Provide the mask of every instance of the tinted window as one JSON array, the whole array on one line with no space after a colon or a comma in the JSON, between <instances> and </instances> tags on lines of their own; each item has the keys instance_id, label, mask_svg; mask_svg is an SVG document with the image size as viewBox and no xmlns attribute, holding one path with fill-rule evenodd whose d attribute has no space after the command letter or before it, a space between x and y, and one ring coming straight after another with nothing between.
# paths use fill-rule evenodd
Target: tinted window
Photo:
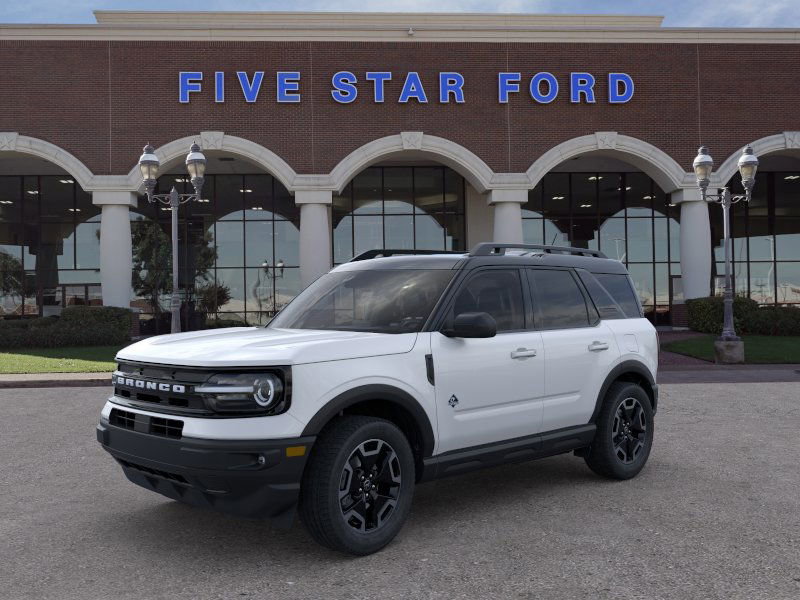
<instances>
[{"instance_id":1,"label":"tinted window","mask_svg":"<svg viewBox=\"0 0 800 600\"><path fill-rule=\"evenodd\" d=\"M581 269L576 271L584 284L595 306L599 312L601 318L606 319L624 319L625 315L624 311L592 274L587 271Z\"/></svg>"},{"instance_id":2,"label":"tinted window","mask_svg":"<svg viewBox=\"0 0 800 600\"><path fill-rule=\"evenodd\" d=\"M444 289L455 273L451 270L369 270L334 272L323 276L306 289L270 322L270 328L325 329L387 333L403 333L416 332L421 329Z\"/></svg>"},{"instance_id":3,"label":"tinted window","mask_svg":"<svg viewBox=\"0 0 800 600\"><path fill-rule=\"evenodd\" d=\"M642 316L640 306L631 286L628 276L621 274L597 274L593 274L597 279L622 309L628 318L638 318Z\"/></svg>"},{"instance_id":4,"label":"tinted window","mask_svg":"<svg viewBox=\"0 0 800 600\"><path fill-rule=\"evenodd\" d=\"M590 325L585 299L575 280L569 271L532 269L528 271L540 320L538 327L542 329L569 328L586 327Z\"/></svg>"},{"instance_id":5,"label":"tinted window","mask_svg":"<svg viewBox=\"0 0 800 600\"><path fill-rule=\"evenodd\" d=\"M498 332L524 329L524 305L519 274L517 270L491 270L479 273L470 279L465 286L460 289L456 297L453 307L452 316L468 312L486 312L496 320Z\"/></svg>"}]
</instances>

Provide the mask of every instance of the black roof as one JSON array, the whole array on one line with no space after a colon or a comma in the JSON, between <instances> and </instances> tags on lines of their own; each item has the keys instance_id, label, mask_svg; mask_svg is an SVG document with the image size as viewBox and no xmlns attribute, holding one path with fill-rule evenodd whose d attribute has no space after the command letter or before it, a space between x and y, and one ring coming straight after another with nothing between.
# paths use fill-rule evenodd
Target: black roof
<instances>
[{"instance_id":1,"label":"black roof","mask_svg":"<svg viewBox=\"0 0 800 600\"><path fill-rule=\"evenodd\" d=\"M469 252L454 252L419 250L370 250L355 257L348 263L338 268L342 270L399 269L449 269L472 268L480 266L502 265L531 266L536 265L581 268L594 273L609 273L628 274L625 266L619 261L608 258L601 252L582 248L520 244L506 244L484 243L478 245Z\"/></svg>"}]
</instances>

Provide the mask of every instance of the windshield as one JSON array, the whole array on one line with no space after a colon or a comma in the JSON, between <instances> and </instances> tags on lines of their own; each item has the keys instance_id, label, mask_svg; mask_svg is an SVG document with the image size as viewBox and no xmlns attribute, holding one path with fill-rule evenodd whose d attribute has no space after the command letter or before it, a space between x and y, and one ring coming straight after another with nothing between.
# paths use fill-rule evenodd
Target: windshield
<instances>
[{"instance_id":1,"label":"windshield","mask_svg":"<svg viewBox=\"0 0 800 600\"><path fill-rule=\"evenodd\" d=\"M386 333L407 333L420 331L445 288L455 272L451 270L416 270L395 269L391 270L366 270L335 272L323 276L306 289L269 323L269 328L324 329Z\"/></svg>"}]
</instances>

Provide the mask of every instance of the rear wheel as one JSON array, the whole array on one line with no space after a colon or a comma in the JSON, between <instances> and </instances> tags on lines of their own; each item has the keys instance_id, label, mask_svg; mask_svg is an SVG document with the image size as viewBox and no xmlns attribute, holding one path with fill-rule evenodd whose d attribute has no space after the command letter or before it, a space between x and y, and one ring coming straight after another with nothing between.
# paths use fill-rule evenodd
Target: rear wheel
<instances>
[{"instance_id":1,"label":"rear wheel","mask_svg":"<svg viewBox=\"0 0 800 600\"><path fill-rule=\"evenodd\" d=\"M608 390L596 422L597 430L595 437L584 458L587 464L596 474L615 479L628 479L637 475L646 463L652 446L654 423L653 414L649 396L638 384L627 382L615 382Z\"/></svg>"},{"instance_id":2,"label":"rear wheel","mask_svg":"<svg viewBox=\"0 0 800 600\"><path fill-rule=\"evenodd\" d=\"M391 422L381 419L363 416L346 416L339 419L323 432L316 443L302 482L300 505L300 517L316 541L334 550L357 555L369 554L381 549L393 539L404 524L410 509L415 481L414 461L412 451L403 433Z\"/></svg>"}]
</instances>

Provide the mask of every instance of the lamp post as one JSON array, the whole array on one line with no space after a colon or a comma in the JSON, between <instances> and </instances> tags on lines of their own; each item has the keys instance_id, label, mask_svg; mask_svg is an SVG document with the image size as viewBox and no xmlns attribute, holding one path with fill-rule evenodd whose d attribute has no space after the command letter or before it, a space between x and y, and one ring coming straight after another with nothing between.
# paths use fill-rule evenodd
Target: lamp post
<instances>
[{"instance_id":1,"label":"lamp post","mask_svg":"<svg viewBox=\"0 0 800 600\"><path fill-rule=\"evenodd\" d=\"M198 144L193 143L186 157L185 162L195 192L191 194L179 194L173 185L169 194L154 194L155 190L160 162L156 155L153 147L148 143L144 148L139 163L147 198L150 203L157 202L168 206L171 213L172 259L172 291L170 307L171 313L171 333L180 333L180 308L181 304L179 291L178 240L178 209L180 205L190 201L200 199L205 174L206 160Z\"/></svg>"},{"instance_id":2,"label":"lamp post","mask_svg":"<svg viewBox=\"0 0 800 600\"><path fill-rule=\"evenodd\" d=\"M727 187L720 188L717 193L707 193L714 162L707 147L702 146L693 162L693 167L703 201L720 204L723 212L723 232L725 255L724 308L723 330L715 345L718 362L743 362L743 345L735 330L733 316L733 292L731 268L730 209L732 205L741 201L750 202L757 169L759 162L753 151L752 147L747 145L738 161L738 166L745 195L732 195ZM732 350L730 356L726 348Z\"/></svg>"}]
</instances>

